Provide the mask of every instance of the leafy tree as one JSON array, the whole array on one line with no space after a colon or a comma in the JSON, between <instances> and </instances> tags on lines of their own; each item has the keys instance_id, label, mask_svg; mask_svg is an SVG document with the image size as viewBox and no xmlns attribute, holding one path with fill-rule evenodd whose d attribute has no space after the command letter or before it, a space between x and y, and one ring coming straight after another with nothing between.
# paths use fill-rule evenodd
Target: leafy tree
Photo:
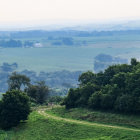
<instances>
[{"instance_id":1,"label":"leafy tree","mask_svg":"<svg viewBox=\"0 0 140 140\"><path fill-rule=\"evenodd\" d=\"M95 92L99 90L100 87L97 85L91 83L87 83L87 84L83 86L80 88L80 92L79 99L77 101L77 105L80 106L87 106L89 97Z\"/></svg>"},{"instance_id":2,"label":"leafy tree","mask_svg":"<svg viewBox=\"0 0 140 140\"><path fill-rule=\"evenodd\" d=\"M127 73L125 82L126 84L126 91L128 94L132 94L138 96L140 96L140 92L139 92L136 94L135 94L137 91L140 91L139 84L140 86L140 70L135 71L130 73Z\"/></svg>"},{"instance_id":3,"label":"leafy tree","mask_svg":"<svg viewBox=\"0 0 140 140\"><path fill-rule=\"evenodd\" d=\"M93 79L97 76L95 74L90 71L83 73L80 75L78 80L81 86L82 85L87 84L87 83L92 82L93 83L95 79Z\"/></svg>"},{"instance_id":4,"label":"leafy tree","mask_svg":"<svg viewBox=\"0 0 140 140\"><path fill-rule=\"evenodd\" d=\"M102 94L101 96L101 100L100 104L102 109L107 110L111 110L114 106L114 100L112 96L108 94Z\"/></svg>"},{"instance_id":5,"label":"leafy tree","mask_svg":"<svg viewBox=\"0 0 140 140\"><path fill-rule=\"evenodd\" d=\"M15 72L13 72L10 76L8 80L8 82L9 90L16 89L17 90L21 90L21 88L24 88L30 85L30 80L27 76L20 74L19 74Z\"/></svg>"},{"instance_id":6,"label":"leafy tree","mask_svg":"<svg viewBox=\"0 0 140 140\"><path fill-rule=\"evenodd\" d=\"M132 96L128 95L121 95L123 96L119 96L116 101L115 104L115 108L117 111L124 112L128 112L133 113L135 109L134 108L134 101Z\"/></svg>"},{"instance_id":7,"label":"leafy tree","mask_svg":"<svg viewBox=\"0 0 140 140\"><path fill-rule=\"evenodd\" d=\"M134 58L131 58L131 64L132 66L136 66L139 62Z\"/></svg>"},{"instance_id":8,"label":"leafy tree","mask_svg":"<svg viewBox=\"0 0 140 140\"><path fill-rule=\"evenodd\" d=\"M96 74L96 79L95 84L100 85L98 86L104 85L104 81L105 77L104 79L104 73L102 72L100 72Z\"/></svg>"},{"instance_id":9,"label":"leafy tree","mask_svg":"<svg viewBox=\"0 0 140 140\"><path fill-rule=\"evenodd\" d=\"M121 66L119 63L118 65L114 65L110 66L105 70L104 75L104 86L105 84L109 84L112 82L110 80L112 79L114 75L119 73L120 72L125 72L123 73L131 72L131 70L132 70L130 65L125 64L121 64Z\"/></svg>"},{"instance_id":10,"label":"leafy tree","mask_svg":"<svg viewBox=\"0 0 140 140\"><path fill-rule=\"evenodd\" d=\"M115 74L111 80L111 83L116 84L117 84L118 88L123 89L125 88L125 85L126 73L122 72L118 72L120 73Z\"/></svg>"},{"instance_id":11,"label":"leafy tree","mask_svg":"<svg viewBox=\"0 0 140 140\"><path fill-rule=\"evenodd\" d=\"M88 102L88 106L93 109L100 109L101 105L101 96L100 92L95 92L95 93L90 96L92 97L90 97Z\"/></svg>"},{"instance_id":12,"label":"leafy tree","mask_svg":"<svg viewBox=\"0 0 140 140\"><path fill-rule=\"evenodd\" d=\"M42 82L37 82L37 84L35 85L31 85L24 91L26 91L28 96L35 100L37 103L42 104L47 100L49 92L49 89L46 85L44 81L40 81Z\"/></svg>"},{"instance_id":13,"label":"leafy tree","mask_svg":"<svg viewBox=\"0 0 140 140\"><path fill-rule=\"evenodd\" d=\"M21 90L10 90L12 91L8 91L3 95L2 100L0 103L0 125L3 129L7 129L13 127L13 126L17 126L20 122L22 120L26 120L30 112L29 98L28 97L25 93L20 91Z\"/></svg>"},{"instance_id":14,"label":"leafy tree","mask_svg":"<svg viewBox=\"0 0 140 140\"><path fill-rule=\"evenodd\" d=\"M63 97L59 96L51 96L50 98L49 96L48 103L50 103L59 104L63 99Z\"/></svg>"},{"instance_id":15,"label":"leafy tree","mask_svg":"<svg viewBox=\"0 0 140 140\"><path fill-rule=\"evenodd\" d=\"M68 93L68 94L66 98L65 97L62 103L62 105L65 105L67 109L77 107L77 100L80 96L79 97L80 89L79 88L75 89L73 89L71 88Z\"/></svg>"},{"instance_id":16,"label":"leafy tree","mask_svg":"<svg viewBox=\"0 0 140 140\"><path fill-rule=\"evenodd\" d=\"M106 110L110 110L114 108L114 103L116 100L117 96L121 94L121 91L116 84L112 85L106 85L100 89L101 98L100 96L101 100L100 105L101 105L101 109Z\"/></svg>"}]
</instances>

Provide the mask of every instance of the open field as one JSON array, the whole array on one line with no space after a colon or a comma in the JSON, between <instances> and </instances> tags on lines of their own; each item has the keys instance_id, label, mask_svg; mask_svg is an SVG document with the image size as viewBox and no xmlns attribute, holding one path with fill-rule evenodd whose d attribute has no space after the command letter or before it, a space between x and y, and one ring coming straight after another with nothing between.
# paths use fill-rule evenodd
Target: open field
<instances>
[{"instance_id":1,"label":"open field","mask_svg":"<svg viewBox=\"0 0 140 140\"><path fill-rule=\"evenodd\" d=\"M25 69L32 70L37 72L44 71L58 71L62 70L77 71L82 71L93 70L94 57L99 54L102 53L129 59L133 57L140 59L140 34L138 31L133 32L129 31L123 32L124 31L116 32L102 32L104 33L97 32L93 35L88 36L89 32L87 32L82 36L80 36L84 34L75 31L71 32L70 31L64 32L44 32L35 31L31 32L27 32L21 33L20 32L16 35L6 39L6 40L11 39L19 40L23 43L29 41L36 43L37 42L41 43L43 47L41 48L36 48L32 46L25 48L20 47L14 48L3 48L5 47L0 48L0 65L4 62L12 63L16 62L19 66L18 70L20 71ZM63 40L68 40L66 41ZM87 37L86 34L87 33Z\"/></svg>"},{"instance_id":2,"label":"open field","mask_svg":"<svg viewBox=\"0 0 140 140\"><path fill-rule=\"evenodd\" d=\"M56 71L61 70L78 71L78 70L82 71L93 70L93 67L94 57L100 53L109 54L113 56L120 56L120 57L129 59L133 57L139 58L140 51L140 47L136 47L136 48L128 46L129 47L123 47L123 45L122 44L122 48L118 47L111 48L107 47L95 47L91 46L81 47L73 47L69 46L65 47L55 47L35 48L1 48L0 51L0 65L4 62L12 63L16 62L19 66L18 70L20 71L25 69L32 70L37 71L35 72L46 71Z\"/></svg>"},{"instance_id":3,"label":"open field","mask_svg":"<svg viewBox=\"0 0 140 140\"><path fill-rule=\"evenodd\" d=\"M25 123L21 123L19 126L8 131L0 131L0 139L3 140L51 140L119 140L117 139L122 140L120 139L127 140L139 140L140 136L140 132L139 131L127 130L128 129L111 128L102 126L92 125L82 123L78 123L73 121L64 121L63 119L57 120L59 119L54 119L53 115L52 118L38 113L35 111L31 113L27 122Z\"/></svg>"}]
</instances>

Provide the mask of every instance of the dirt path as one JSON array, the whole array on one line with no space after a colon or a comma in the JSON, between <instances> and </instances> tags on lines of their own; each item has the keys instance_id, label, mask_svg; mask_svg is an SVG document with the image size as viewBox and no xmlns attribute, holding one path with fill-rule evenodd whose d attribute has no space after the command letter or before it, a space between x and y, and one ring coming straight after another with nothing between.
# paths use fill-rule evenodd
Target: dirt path
<instances>
[{"instance_id":1,"label":"dirt path","mask_svg":"<svg viewBox=\"0 0 140 140\"><path fill-rule=\"evenodd\" d=\"M92 126L104 127L111 128L119 129L133 131L139 131L140 133L140 129L127 128L127 127L116 126L104 124L93 123L82 121L76 120L65 118L60 117L51 115L46 113L45 112L46 109L40 109L39 111L38 109L38 113L46 117L47 118L51 118L55 120L58 120L72 123L85 125Z\"/></svg>"}]
</instances>

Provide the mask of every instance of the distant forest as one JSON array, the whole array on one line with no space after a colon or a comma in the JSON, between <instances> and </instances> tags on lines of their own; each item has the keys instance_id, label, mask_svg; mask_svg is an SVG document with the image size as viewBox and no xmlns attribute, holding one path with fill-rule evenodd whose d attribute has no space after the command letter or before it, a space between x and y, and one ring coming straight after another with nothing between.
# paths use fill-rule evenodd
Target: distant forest
<instances>
[{"instance_id":1,"label":"distant forest","mask_svg":"<svg viewBox=\"0 0 140 140\"><path fill-rule=\"evenodd\" d=\"M114 57L110 55L106 54L98 54L94 59L94 70L96 73L102 71L103 71L111 65L120 64L127 64L128 62L128 60L123 58L118 57Z\"/></svg>"},{"instance_id":2,"label":"distant forest","mask_svg":"<svg viewBox=\"0 0 140 140\"><path fill-rule=\"evenodd\" d=\"M27 76L31 79L31 83L36 83L38 81L45 81L46 84L51 88L52 88L52 94L55 94L65 96L63 95L67 94L68 89L72 87L76 87L78 83L78 81L77 81L79 76L82 72L81 71L77 71L73 72L67 71L63 70L65 71L48 72L43 72L43 71L39 73L39 74L34 71L25 70L17 73L22 74L23 74ZM0 92L4 92L8 89L8 85L7 82L8 78L11 74L13 72L17 70L18 66L18 64L16 63L10 64L6 63L2 63L4 64L0 66Z\"/></svg>"},{"instance_id":3,"label":"distant forest","mask_svg":"<svg viewBox=\"0 0 140 140\"><path fill-rule=\"evenodd\" d=\"M57 31L53 31L37 30L33 30L29 31L12 31L14 32L6 31L1 31L0 34L0 38L14 38L12 39L21 38L36 38L56 36L66 37L75 36L83 37L96 36L104 36L121 35L136 34L140 34L140 30L132 30L116 31L82 31L70 30L62 31L64 30Z\"/></svg>"},{"instance_id":4,"label":"distant forest","mask_svg":"<svg viewBox=\"0 0 140 140\"><path fill-rule=\"evenodd\" d=\"M107 36L110 37L117 36L121 36L140 35L140 30L135 30L117 31L85 31L67 30L54 31L36 30L32 30L30 31L6 31L0 31L0 47L38 47L47 46L45 45L49 43L49 45L54 46L85 46L89 44L88 39L83 40L81 40L77 39L82 37L84 39L84 37L103 37ZM96 42L95 40L94 44Z\"/></svg>"}]
</instances>

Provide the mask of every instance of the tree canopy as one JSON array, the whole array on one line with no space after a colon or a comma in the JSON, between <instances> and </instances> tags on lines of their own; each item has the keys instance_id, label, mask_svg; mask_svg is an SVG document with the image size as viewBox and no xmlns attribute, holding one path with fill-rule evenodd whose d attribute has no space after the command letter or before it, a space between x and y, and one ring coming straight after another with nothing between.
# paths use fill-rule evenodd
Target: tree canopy
<instances>
[{"instance_id":1,"label":"tree canopy","mask_svg":"<svg viewBox=\"0 0 140 140\"><path fill-rule=\"evenodd\" d=\"M29 99L27 95L23 92L22 92L19 90L10 90L12 91L7 91L3 96L1 101L0 102L0 125L3 129L7 129L17 125L19 124L21 120L26 120L28 116L28 115L30 112L30 108Z\"/></svg>"},{"instance_id":2,"label":"tree canopy","mask_svg":"<svg viewBox=\"0 0 140 140\"><path fill-rule=\"evenodd\" d=\"M13 72L10 76L8 80L9 91L10 90L14 89L21 90L19 89L24 88L28 86L29 86L30 82L30 80L27 76L20 74L19 74L15 72Z\"/></svg>"},{"instance_id":3,"label":"tree canopy","mask_svg":"<svg viewBox=\"0 0 140 140\"><path fill-rule=\"evenodd\" d=\"M102 72L95 74L89 71L84 73L80 75L79 80L79 87L75 89L70 89L67 97L64 99L63 104L66 105L66 108L81 107L87 107L92 109L105 110L111 110L119 112L128 113L140 113L140 62L139 62L134 58L131 59L131 64L119 64L110 66L103 72Z\"/></svg>"},{"instance_id":4,"label":"tree canopy","mask_svg":"<svg viewBox=\"0 0 140 140\"><path fill-rule=\"evenodd\" d=\"M36 103L41 104L43 104L47 99L49 93L49 89L46 85L44 81L40 81L39 83L38 81L36 85L31 85L24 91L26 91L28 96L32 98L30 99L33 99Z\"/></svg>"}]
</instances>

